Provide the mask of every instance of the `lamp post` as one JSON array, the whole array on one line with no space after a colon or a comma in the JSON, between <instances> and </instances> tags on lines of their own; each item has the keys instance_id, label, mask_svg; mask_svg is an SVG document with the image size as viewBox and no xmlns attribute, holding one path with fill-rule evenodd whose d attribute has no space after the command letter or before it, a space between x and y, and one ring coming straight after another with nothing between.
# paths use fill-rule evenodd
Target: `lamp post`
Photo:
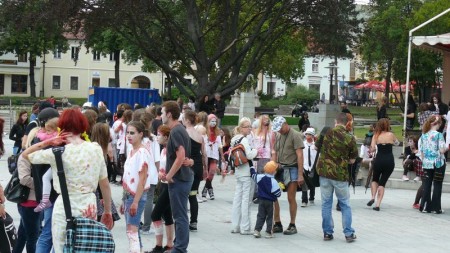
<instances>
[{"instance_id":1,"label":"lamp post","mask_svg":"<svg viewBox=\"0 0 450 253\"><path fill-rule=\"evenodd\" d=\"M329 69L330 80L329 95L329 104L332 104L333 87L333 78L335 70L338 68L333 62L331 62L328 67L324 67Z\"/></svg>"}]
</instances>

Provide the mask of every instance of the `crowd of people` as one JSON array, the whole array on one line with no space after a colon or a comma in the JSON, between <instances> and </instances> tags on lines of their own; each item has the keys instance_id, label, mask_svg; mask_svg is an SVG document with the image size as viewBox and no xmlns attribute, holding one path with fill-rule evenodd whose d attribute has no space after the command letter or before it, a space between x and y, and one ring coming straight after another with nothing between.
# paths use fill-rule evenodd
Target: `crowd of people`
<instances>
[{"instance_id":1,"label":"crowd of people","mask_svg":"<svg viewBox=\"0 0 450 253\"><path fill-rule=\"evenodd\" d=\"M108 110L106 101L99 103L97 107L69 107L60 113L45 101L32 110L38 116L29 123L27 111L20 111L16 124L12 127L9 138L14 141L13 154L20 155L18 161L18 175L22 184L30 188L28 199L17 205L20 216L17 243L11 252L22 252L25 247L28 252L63 252L66 228L66 220L57 170L56 160L50 147L62 145L66 148L62 157L73 215L91 218L102 222L110 230L122 216L126 225L125 234L129 242L129 252L186 252L189 244L189 233L200 230L199 203L215 200L213 181L216 176L235 175L235 192L231 212L231 233L260 237L265 224L265 238L273 238L275 233L290 235L297 234L296 219L298 209L296 194L301 191L301 207L315 204L315 184L312 180L314 174L319 177L321 199L323 240L333 240L334 228L332 213L334 192L338 201L336 207L342 214L343 232L348 243L357 239L352 223L349 188L349 182L361 179L361 173L351 174L352 168L366 167L373 172L367 186L372 192L367 206L374 205L373 210L380 211L386 184L395 167L392 149L399 141L391 131L384 102L377 108L379 120L370 128L359 153L353 131L353 117L345 103L341 104L342 112L336 115L334 126L323 129L311 125L306 112L300 119L298 131L288 124L285 117L277 116L272 121L268 115L260 115L253 120L246 117L240 119L237 126L231 129L221 125L226 105L217 93L212 103L206 96L201 100L197 111L192 97L187 104L182 100L133 109L129 104L119 104L114 115ZM440 106L420 106L419 118L423 135L409 138L404 162L405 170L403 179L407 180L408 171L416 171L416 181L423 181L412 206L423 212L442 213L440 198L445 170L445 154L449 144L442 133L444 119ZM286 191L289 208L289 224L283 228L278 198ZM116 206L111 197L111 184L123 186L122 202ZM156 245L142 245L141 236L154 233ZM0 186L0 216L5 216L3 190ZM239 148L245 156L245 162L236 164ZM258 213L252 216L250 205L258 203ZM5 152L0 139L0 153ZM199 192L201 181L205 181L203 188ZM252 217L256 219L256 225L251 225Z\"/></svg>"}]
</instances>

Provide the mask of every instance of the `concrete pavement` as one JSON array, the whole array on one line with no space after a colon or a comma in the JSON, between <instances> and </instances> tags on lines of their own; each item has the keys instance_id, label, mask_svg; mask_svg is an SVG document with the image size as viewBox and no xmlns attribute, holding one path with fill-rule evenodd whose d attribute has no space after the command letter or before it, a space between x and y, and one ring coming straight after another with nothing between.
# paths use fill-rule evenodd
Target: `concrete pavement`
<instances>
[{"instance_id":1,"label":"concrete pavement","mask_svg":"<svg viewBox=\"0 0 450 253\"><path fill-rule=\"evenodd\" d=\"M351 189L351 203L353 214L353 223L358 239L353 243L346 243L342 230L340 213L334 210L335 227L334 240L325 242L322 238L320 190L316 191L316 205L304 208L298 207L296 223L299 234L289 236L277 233L274 239L256 239L252 236L231 234L231 212L235 181L234 176L228 176L224 182L220 183L217 177L213 182L216 200L200 203L198 231L190 234L189 252L257 252L261 253L294 252L397 252L446 252L450 246L448 235L450 224L450 194L444 193L442 197L442 208L447 211L443 214L423 214L412 208L415 191L409 190L387 189L381 207L381 212L376 212L365 205L370 198L370 193L365 193L364 187L356 187L355 194ZM116 252L127 252L128 242L125 232L125 222L122 218L114 227L113 232L116 243ZM0 160L0 183L4 186L9 180L10 176L7 170L6 160L12 150L12 142L4 138L6 153ZM283 227L287 227L289 219L287 196L284 192L280 200ZM6 202L6 208L15 220L16 227L18 227L20 217L14 203ZM154 235L143 235L144 250L151 250L155 242ZM122 188L112 185L113 199L119 204ZM252 226L254 226L257 212L257 205L252 205ZM297 198L300 207L301 197L298 193Z\"/></svg>"}]
</instances>

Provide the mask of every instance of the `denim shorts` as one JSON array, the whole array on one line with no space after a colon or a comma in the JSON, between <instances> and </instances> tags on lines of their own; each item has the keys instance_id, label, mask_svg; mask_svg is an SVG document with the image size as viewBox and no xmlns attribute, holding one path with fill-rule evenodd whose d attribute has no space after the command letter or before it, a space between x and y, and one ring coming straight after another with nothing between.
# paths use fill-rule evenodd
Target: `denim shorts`
<instances>
[{"instance_id":1,"label":"denim shorts","mask_svg":"<svg viewBox=\"0 0 450 253\"><path fill-rule=\"evenodd\" d=\"M134 196L130 195L131 194L126 194L124 202L125 212L125 220L127 225L133 225L139 227L142 215L143 212L145 208L145 204L147 200L147 193L148 192L144 191L138 203L137 213L133 216L130 215L129 211L132 204L134 200Z\"/></svg>"},{"instance_id":2,"label":"denim shorts","mask_svg":"<svg viewBox=\"0 0 450 253\"><path fill-rule=\"evenodd\" d=\"M297 181L298 179L298 168L296 167L283 167L284 171L284 184L287 185L291 182L293 181Z\"/></svg>"}]
</instances>

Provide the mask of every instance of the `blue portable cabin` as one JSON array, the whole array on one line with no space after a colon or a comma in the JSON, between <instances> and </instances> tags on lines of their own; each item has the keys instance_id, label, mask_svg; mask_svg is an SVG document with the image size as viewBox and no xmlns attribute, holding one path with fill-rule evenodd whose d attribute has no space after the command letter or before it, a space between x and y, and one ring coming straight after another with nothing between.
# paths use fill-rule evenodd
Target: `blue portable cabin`
<instances>
[{"instance_id":1,"label":"blue portable cabin","mask_svg":"<svg viewBox=\"0 0 450 253\"><path fill-rule=\"evenodd\" d=\"M93 106L97 106L98 102L102 101L106 102L111 113L115 113L118 104L123 103L128 103L133 107L134 103L138 103L145 107L146 106L153 102L154 102L160 105L162 101L158 89L127 88L105 87L89 87L89 94L88 101L91 102Z\"/></svg>"}]
</instances>

